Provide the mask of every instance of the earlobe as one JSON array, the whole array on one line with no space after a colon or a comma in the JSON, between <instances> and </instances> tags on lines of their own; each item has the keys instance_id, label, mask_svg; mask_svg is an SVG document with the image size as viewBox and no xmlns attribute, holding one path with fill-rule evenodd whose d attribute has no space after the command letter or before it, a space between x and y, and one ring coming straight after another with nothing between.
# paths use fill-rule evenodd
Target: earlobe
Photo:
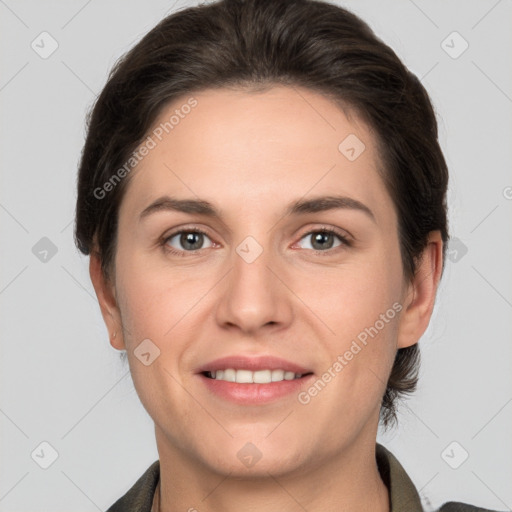
<instances>
[{"instance_id":1,"label":"earlobe","mask_svg":"<svg viewBox=\"0 0 512 512\"><path fill-rule=\"evenodd\" d=\"M404 348L416 344L428 327L433 310L438 286L442 271L443 259L443 241L439 231L434 231L429 234L428 241L413 279L410 283L404 298L404 308L400 320L397 348Z\"/></svg>"},{"instance_id":2,"label":"earlobe","mask_svg":"<svg viewBox=\"0 0 512 512\"><path fill-rule=\"evenodd\" d=\"M114 285L106 278L101 267L101 258L98 251L94 250L90 252L89 271L92 283L99 303L100 309L110 337L110 344L118 350L125 350L124 340L122 334L122 327L121 318L116 298Z\"/></svg>"}]
</instances>

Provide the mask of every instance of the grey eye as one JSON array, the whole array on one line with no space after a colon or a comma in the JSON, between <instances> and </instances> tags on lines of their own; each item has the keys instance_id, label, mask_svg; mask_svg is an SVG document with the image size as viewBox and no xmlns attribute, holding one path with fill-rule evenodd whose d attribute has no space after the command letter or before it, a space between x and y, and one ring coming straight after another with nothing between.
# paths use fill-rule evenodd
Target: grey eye
<instances>
[{"instance_id":1,"label":"grey eye","mask_svg":"<svg viewBox=\"0 0 512 512\"><path fill-rule=\"evenodd\" d=\"M205 239L209 239L206 234L196 231L181 231L171 236L167 239L166 243L175 249L179 250L192 251L202 249ZM170 242L175 239L179 240L178 243L182 247L177 247ZM210 244L208 247L212 246L210 240Z\"/></svg>"},{"instance_id":2,"label":"grey eye","mask_svg":"<svg viewBox=\"0 0 512 512\"><path fill-rule=\"evenodd\" d=\"M302 247L308 249L319 250L319 251L331 249L340 245L343 245L343 241L340 236L334 233L328 231L322 230L318 230L306 234L301 240L312 240L308 247ZM333 245L336 238L341 242L336 246Z\"/></svg>"}]
</instances>

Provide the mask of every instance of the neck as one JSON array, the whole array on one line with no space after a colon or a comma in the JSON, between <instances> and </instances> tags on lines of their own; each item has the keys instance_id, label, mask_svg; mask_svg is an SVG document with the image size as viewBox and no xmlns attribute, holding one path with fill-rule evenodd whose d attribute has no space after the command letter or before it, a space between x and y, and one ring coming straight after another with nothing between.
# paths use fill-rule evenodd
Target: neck
<instances>
[{"instance_id":1,"label":"neck","mask_svg":"<svg viewBox=\"0 0 512 512\"><path fill-rule=\"evenodd\" d=\"M389 493L379 473L375 457L375 437L368 442L361 438L341 453L310 465L307 471L297 470L290 474L261 476L256 478L233 477L230 473L221 474L193 460L167 443L163 433L156 427L158 451L160 456L160 481L156 512L198 511L225 512L237 512L241 509L248 512L266 512L278 510L283 512L310 511L362 512L369 510L376 512L389 512Z\"/></svg>"}]
</instances>

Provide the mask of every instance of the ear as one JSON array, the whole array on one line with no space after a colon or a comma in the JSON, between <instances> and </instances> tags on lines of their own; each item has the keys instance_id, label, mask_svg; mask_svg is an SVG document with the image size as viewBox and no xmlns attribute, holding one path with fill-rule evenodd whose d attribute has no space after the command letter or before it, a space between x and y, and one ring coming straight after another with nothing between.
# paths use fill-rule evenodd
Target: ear
<instances>
[{"instance_id":1,"label":"ear","mask_svg":"<svg viewBox=\"0 0 512 512\"><path fill-rule=\"evenodd\" d=\"M403 310L400 319L397 348L404 348L416 344L427 328L433 311L437 289L442 272L443 256L443 243L440 231L432 231L429 235L427 244L422 254L415 276L408 285L404 295Z\"/></svg>"},{"instance_id":2,"label":"ear","mask_svg":"<svg viewBox=\"0 0 512 512\"><path fill-rule=\"evenodd\" d=\"M125 350L121 318L115 295L115 286L105 277L101 267L101 258L98 250L93 250L90 254L89 271L92 283L96 293L103 318L109 333L110 342L113 347L119 350Z\"/></svg>"}]
</instances>

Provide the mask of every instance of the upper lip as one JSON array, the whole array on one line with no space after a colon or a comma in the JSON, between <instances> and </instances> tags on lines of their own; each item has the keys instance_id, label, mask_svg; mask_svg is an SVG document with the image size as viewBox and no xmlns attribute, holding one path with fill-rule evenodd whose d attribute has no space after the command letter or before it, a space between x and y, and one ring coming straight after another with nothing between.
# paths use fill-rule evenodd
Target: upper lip
<instances>
[{"instance_id":1,"label":"upper lip","mask_svg":"<svg viewBox=\"0 0 512 512\"><path fill-rule=\"evenodd\" d=\"M296 374L300 374L313 373L309 369L297 364L275 356L255 356L233 355L214 360L205 364L198 369L198 373L210 372L220 370L224 370L229 368L234 369L242 369L254 371L270 369L271 370L281 369L285 371L290 371Z\"/></svg>"}]
</instances>

